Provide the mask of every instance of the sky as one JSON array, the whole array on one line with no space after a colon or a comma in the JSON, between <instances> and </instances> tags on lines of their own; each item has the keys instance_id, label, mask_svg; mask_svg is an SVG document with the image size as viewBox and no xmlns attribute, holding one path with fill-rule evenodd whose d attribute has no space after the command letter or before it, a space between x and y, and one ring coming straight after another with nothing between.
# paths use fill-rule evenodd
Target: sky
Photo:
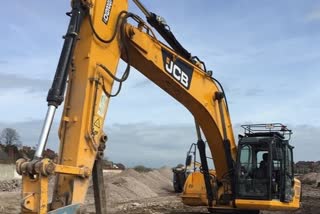
<instances>
[{"instance_id":1,"label":"sky","mask_svg":"<svg viewBox=\"0 0 320 214\"><path fill-rule=\"evenodd\" d=\"M208 69L213 70L213 76L221 82L225 89L229 104L230 113L236 136L241 132L240 124L251 123L282 122L294 131L291 142L295 147L295 160L319 160L320 143L318 137L320 133L320 87L319 83L320 55L320 2L291 0L281 1L266 1L232 0L226 1L212 0L192 1L178 0L174 1L164 0L147 1L142 1L149 10L163 16L178 39L192 54L196 55L206 63ZM15 0L3 2L0 12L4 18L0 19L1 28L0 51L0 129L7 127L15 128L19 132L23 145L36 145L47 108L46 96L54 75L63 42L62 36L66 31L70 19L64 13L70 10L70 3L66 1L31 1ZM106 154L109 159L131 166L142 164L152 167L167 165L172 166L184 161L186 152L191 143L197 142L192 116L184 107L134 69L124 84L120 95L111 99L104 129L109 137ZM57 131L62 107L60 107L54 121L48 144L49 148L58 149ZM144 18L133 2L129 0L129 10Z\"/></svg>"}]
</instances>

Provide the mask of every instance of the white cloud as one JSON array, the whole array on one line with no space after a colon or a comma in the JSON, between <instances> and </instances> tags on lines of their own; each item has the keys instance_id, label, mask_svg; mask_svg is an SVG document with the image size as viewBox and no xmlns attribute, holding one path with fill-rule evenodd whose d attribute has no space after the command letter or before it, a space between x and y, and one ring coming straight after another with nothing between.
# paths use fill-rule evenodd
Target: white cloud
<instances>
[{"instance_id":1,"label":"white cloud","mask_svg":"<svg viewBox=\"0 0 320 214\"><path fill-rule=\"evenodd\" d=\"M313 21L317 21L320 20L320 8L316 8L318 9L315 9L310 12L305 16L305 20L309 22Z\"/></svg>"},{"instance_id":2,"label":"white cloud","mask_svg":"<svg viewBox=\"0 0 320 214\"><path fill-rule=\"evenodd\" d=\"M51 81L47 80L39 79L34 79L14 74L12 74L0 73L0 89L12 90L13 89L25 89L30 92L39 92L43 93L49 89L51 85L50 86ZM0 94L1 94L5 91L1 91Z\"/></svg>"}]
</instances>

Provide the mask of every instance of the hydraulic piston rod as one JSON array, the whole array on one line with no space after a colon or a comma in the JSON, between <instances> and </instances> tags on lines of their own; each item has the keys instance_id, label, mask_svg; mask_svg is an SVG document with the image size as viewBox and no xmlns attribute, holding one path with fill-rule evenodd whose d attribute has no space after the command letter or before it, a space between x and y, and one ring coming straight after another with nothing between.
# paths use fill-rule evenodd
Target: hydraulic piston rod
<instances>
[{"instance_id":1,"label":"hydraulic piston rod","mask_svg":"<svg viewBox=\"0 0 320 214\"><path fill-rule=\"evenodd\" d=\"M39 158L38 159L42 157L42 152L44 151L45 147L48 137L51 127L54 116L56 109L56 107L52 105L51 104L48 108L47 113L45 119L45 121L42 128L41 134L39 138L38 145L38 147L35 154L35 158Z\"/></svg>"},{"instance_id":2,"label":"hydraulic piston rod","mask_svg":"<svg viewBox=\"0 0 320 214\"><path fill-rule=\"evenodd\" d=\"M47 96L48 108L46 116L42 130L40 136L37 149L35 154L34 159L40 159L45 148L48 137L53 120L55 112L59 105L63 102L65 89L66 88L68 72L70 68L73 54L76 43L77 42L81 24L86 11L86 7L82 4L81 0L73 0L72 3L72 9L71 13L68 13L71 17L68 29L66 34L64 38L65 39L60 57L52 86L49 91Z\"/></svg>"},{"instance_id":3,"label":"hydraulic piston rod","mask_svg":"<svg viewBox=\"0 0 320 214\"><path fill-rule=\"evenodd\" d=\"M203 173L206 190L208 202L208 205L211 207L213 204L213 194L211 185L210 180L211 180L207 160L205 145L205 143L202 138L201 135L201 129L195 118L195 124L198 141L197 140L197 145L200 157L201 162L201 166Z\"/></svg>"}]
</instances>

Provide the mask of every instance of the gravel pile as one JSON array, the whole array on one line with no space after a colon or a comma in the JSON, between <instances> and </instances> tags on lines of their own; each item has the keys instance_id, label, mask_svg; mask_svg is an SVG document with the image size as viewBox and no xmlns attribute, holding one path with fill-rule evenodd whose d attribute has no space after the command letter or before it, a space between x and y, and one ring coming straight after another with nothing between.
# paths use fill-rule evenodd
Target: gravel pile
<instances>
[{"instance_id":1,"label":"gravel pile","mask_svg":"<svg viewBox=\"0 0 320 214\"><path fill-rule=\"evenodd\" d=\"M172 174L171 169L162 168L160 169L142 173L138 172L133 169L127 169L121 173L109 176L106 176L105 180L107 191L107 197L111 203L117 203L126 202L132 200L139 200L139 199L156 197L165 193L173 190L172 182L170 174Z\"/></svg>"},{"instance_id":2,"label":"gravel pile","mask_svg":"<svg viewBox=\"0 0 320 214\"><path fill-rule=\"evenodd\" d=\"M4 180L0 181L0 191L5 192L9 192L20 191L21 189L21 180L19 179L12 179L8 180Z\"/></svg>"},{"instance_id":3,"label":"gravel pile","mask_svg":"<svg viewBox=\"0 0 320 214\"><path fill-rule=\"evenodd\" d=\"M107 207L109 207L108 212L112 213L116 212L121 209L121 213L126 213L125 210L139 209L145 206L144 204L140 206L141 201L148 201L153 199L157 199L163 197L165 198L173 193L172 178L172 172L171 168L167 167L162 167L162 168L154 170L147 172L138 172L133 169L127 169L120 173L104 173L104 181L106 189L107 199ZM92 182L88 190L88 194L86 199L87 209L88 213L94 213L93 189ZM139 201L139 203L135 202Z\"/></svg>"},{"instance_id":4,"label":"gravel pile","mask_svg":"<svg viewBox=\"0 0 320 214\"><path fill-rule=\"evenodd\" d=\"M299 177L299 179L302 183L303 184L315 185L318 186L320 182L320 173L310 173L303 175Z\"/></svg>"}]
</instances>

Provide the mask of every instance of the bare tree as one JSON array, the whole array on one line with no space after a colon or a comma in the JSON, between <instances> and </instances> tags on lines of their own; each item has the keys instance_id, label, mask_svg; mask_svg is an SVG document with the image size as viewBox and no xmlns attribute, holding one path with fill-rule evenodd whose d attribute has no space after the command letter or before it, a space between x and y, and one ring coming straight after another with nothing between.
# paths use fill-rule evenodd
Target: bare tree
<instances>
[{"instance_id":1,"label":"bare tree","mask_svg":"<svg viewBox=\"0 0 320 214\"><path fill-rule=\"evenodd\" d=\"M10 128L7 128L3 129L0 135L0 143L6 145L6 146L10 145L14 145L19 146L21 145L20 136L18 132L14 129Z\"/></svg>"}]
</instances>

